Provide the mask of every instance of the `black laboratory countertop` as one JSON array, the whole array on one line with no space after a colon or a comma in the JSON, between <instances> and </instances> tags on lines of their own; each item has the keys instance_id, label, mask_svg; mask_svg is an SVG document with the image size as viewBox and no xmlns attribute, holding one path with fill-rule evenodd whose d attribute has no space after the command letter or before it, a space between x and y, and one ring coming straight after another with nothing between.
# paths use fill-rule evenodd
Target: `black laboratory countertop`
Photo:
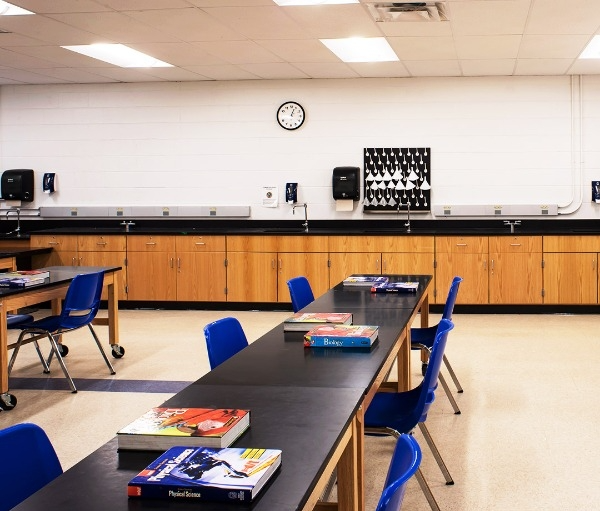
<instances>
[{"instance_id":1,"label":"black laboratory countertop","mask_svg":"<svg viewBox=\"0 0 600 511\"><path fill-rule=\"evenodd\" d=\"M401 236L406 235L511 235L511 226L504 224L505 220L460 220L452 219L422 220L411 220L410 233L406 225L406 219L396 220L383 219L355 220L309 220L308 232L303 229L301 221L277 221L226 219L202 219L172 218L170 219L132 219L133 224L127 232L118 219L58 219L46 220L40 219L21 221L21 240L29 239L30 234L66 234L105 235L116 234L139 235L196 235L200 234L211 235L385 235ZM600 220L568 220L551 218L537 219L522 219L520 225L514 226L514 235L589 235L600 234ZM0 240L5 239L19 240L13 236L3 236L0 232Z\"/></svg>"}]
</instances>

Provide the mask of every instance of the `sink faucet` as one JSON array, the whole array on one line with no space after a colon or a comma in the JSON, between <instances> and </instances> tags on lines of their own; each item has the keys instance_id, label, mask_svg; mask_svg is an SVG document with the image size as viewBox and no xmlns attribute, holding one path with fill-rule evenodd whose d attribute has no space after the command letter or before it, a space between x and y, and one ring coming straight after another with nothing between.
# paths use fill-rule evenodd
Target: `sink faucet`
<instances>
[{"instance_id":1,"label":"sink faucet","mask_svg":"<svg viewBox=\"0 0 600 511\"><path fill-rule=\"evenodd\" d=\"M294 204L292 210L294 215L296 207L303 207L304 209L304 223L302 224L305 232L308 232L308 226L307 207L307 203L302 203L304 204Z\"/></svg>"},{"instance_id":2,"label":"sink faucet","mask_svg":"<svg viewBox=\"0 0 600 511\"><path fill-rule=\"evenodd\" d=\"M510 226L510 230L511 234L515 232L514 228L516 227L514 226L519 226L521 225L521 221L516 220L518 221L504 221L504 225L506 225Z\"/></svg>"},{"instance_id":3,"label":"sink faucet","mask_svg":"<svg viewBox=\"0 0 600 511\"><path fill-rule=\"evenodd\" d=\"M410 200L407 200L406 207L407 205L407 222L403 225L408 228L406 232L409 233L411 232L410 215ZM400 207L404 205L403 204L402 205L400 201L398 204L398 213L400 213Z\"/></svg>"},{"instance_id":4,"label":"sink faucet","mask_svg":"<svg viewBox=\"0 0 600 511\"><path fill-rule=\"evenodd\" d=\"M16 237L19 238L21 237L20 230L20 208L14 208L7 210L6 215L7 221L10 213L16 213L17 215L17 225L16 229L8 233L5 234L9 235L14 234L16 233Z\"/></svg>"},{"instance_id":5,"label":"sink faucet","mask_svg":"<svg viewBox=\"0 0 600 511\"><path fill-rule=\"evenodd\" d=\"M119 224L125 227L125 232L129 232L131 227L135 225L135 223L131 221L124 221Z\"/></svg>"}]
</instances>

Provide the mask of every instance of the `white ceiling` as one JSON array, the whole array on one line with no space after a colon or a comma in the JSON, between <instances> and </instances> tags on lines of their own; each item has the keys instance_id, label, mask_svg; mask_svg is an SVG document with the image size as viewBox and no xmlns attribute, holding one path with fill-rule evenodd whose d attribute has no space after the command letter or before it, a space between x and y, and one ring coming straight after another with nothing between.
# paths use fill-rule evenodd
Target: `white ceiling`
<instances>
[{"instance_id":1,"label":"white ceiling","mask_svg":"<svg viewBox=\"0 0 600 511\"><path fill-rule=\"evenodd\" d=\"M576 59L594 34L600 34L600 0L445 0L448 22L377 23L371 16L364 0L359 4L279 7L271 0L13 0L13 4L35 12L34 16L0 16L0 49L0 84L94 83L117 82L388 77L600 74L600 61ZM320 43L320 38L385 36L399 57L399 62L345 64ZM172 64L174 68L124 69L63 49L60 45L80 45L100 42L124 44Z\"/></svg>"}]
</instances>

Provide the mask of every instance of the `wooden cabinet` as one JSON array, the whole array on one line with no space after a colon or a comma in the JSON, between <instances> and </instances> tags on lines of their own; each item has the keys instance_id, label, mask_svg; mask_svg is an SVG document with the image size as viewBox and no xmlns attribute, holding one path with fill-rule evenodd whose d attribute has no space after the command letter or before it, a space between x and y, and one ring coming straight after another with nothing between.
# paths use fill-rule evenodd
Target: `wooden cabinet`
<instances>
[{"instance_id":1,"label":"wooden cabinet","mask_svg":"<svg viewBox=\"0 0 600 511\"><path fill-rule=\"evenodd\" d=\"M328 242L328 236L284 236L278 238L277 249L277 301L287 303L291 302L287 281L295 276L306 276L316 299L329 289Z\"/></svg>"},{"instance_id":2,"label":"wooden cabinet","mask_svg":"<svg viewBox=\"0 0 600 511\"><path fill-rule=\"evenodd\" d=\"M277 302L277 238L273 236L227 236L227 301L236 302Z\"/></svg>"},{"instance_id":3,"label":"wooden cabinet","mask_svg":"<svg viewBox=\"0 0 600 511\"><path fill-rule=\"evenodd\" d=\"M412 236L408 235L396 236L374 236L362 235L360 236L329 236L330 280L330 287L335 286L350 274L369 273L379 274L383 273L424 274L434 274L434 236Z\"/></svg>"},{"instance_id":4,"label":"wooden cabinet","mask_svg":"<svg viewBox=\"0 0 600 511\"><path fill-rule=\"evenodd\" d=\"M119 266L123 269L117 273L118 285L118 295L121 300L127 298L127 288L126 290L127 277L126 258L127 240L125 235L79 235L77 238L77 261L79 266ZM106 291L104 291L101 299L107 299Z\"/></svg>"},{"instance_id":5,"label":"wooden cabinet","mask_svg":"<svg viewBox=\"0 0 600 511\"><path fill-rule=\"evenodd\" d=\"M127 265L128 273L127 277L128 299L133 300L148 300L163 301L176 300L175 240L174 236L129 235L127 239Z\"/></svg>"},{"instance_id":6,"label":"wooden cabinet","mask_svg":"<svg viewBox=\"0 0 600 511\"><path fill-rule=\"evenodd\" d=\"M176 241L176 292L177 300L186 301L226 301L226 269L225 265L226 253L226 247L225 236L177 236Z\"/></svg>"},{"instance_id":7,"label":"wooden cabinet","mask_svg":"<svg viewBox=\"0 0 600 511\"><path fill-rule=\"evenodd\" d=\"M439 304L445 303L452 280L456 275L463 278L458 295L457 303L468 304L488 304L488 238L484 236L442 236L436 238L436 259L435 302Z\"/></svg>"},{"instance_id":8,"label":"wooden cabinet","mask_svg":"<svg viewBox=\"0 0 600 511\"><path fill-rule=\"evenodd\" d=\"M304 275L309 279L315 298L324 293L329 288L328 263L328 238L324 236L306 236L227 236L227 300L233 302L243 301L252 302L291 302L286 281L295 276Z\"/></svg>"},{"instance_id":9,"label":"wooden cabinet","mask_svg":"<svg viewBox=\"0 0 600 511\"><path fill-rule=\"evenodd\" d=\"M490 236L489 241L489 304L541 304L543 300L542 279L542 236Z\"/></svg>"},{"instance_id":10,"label":"wooden cabinet","mask_svg":"<svg viewBox=\"0 0 600 511\"><path fill-rule=\"evenodd\" d=\"M49 254L34 255L33 260L35 267L56 266L74 266L78 265L78 235L56 235L31 235L30 240L30 244L31 248L44 248L49 247L53 249Z\"/></svg>"},{"instance_id":11,"label":"wooden cabinet","mask_svg":"<svg viewBox=\"0 0 600 511\"><path fill-rule=\"evenodd\" d=\"M593 304L598 303L598 274L597 263L600 250L600 236L543 236L543 259L544 263L543 274L544 304Z\"/></svg>"}]
</instances>

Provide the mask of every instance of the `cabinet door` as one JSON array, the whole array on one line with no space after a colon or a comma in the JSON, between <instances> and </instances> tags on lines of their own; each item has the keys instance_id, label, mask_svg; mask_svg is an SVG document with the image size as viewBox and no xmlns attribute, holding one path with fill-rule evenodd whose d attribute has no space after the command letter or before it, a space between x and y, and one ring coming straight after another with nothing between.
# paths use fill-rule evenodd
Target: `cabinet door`
<instances>
[{"instance_id":1,"label":"cabinet door","mask_svg":"<svg viewBox=\"0 0 600 511\"><path fill-rule=\"evenodd\" d=\"M177 300L188 301L226 301L226 269L225 264L226 254L222 252L187 252L177 253Z\"/></svg>"},{"instance_id":2,"label":"cabinet door","mask_svg":"<svg viewBox=\"0 0 600 511\"><path fill-rule=\"evenodd\" d=\"M597 254L593 253L544 253L544 261L543 278L545 295L544 304L594 304L598 302Z\"/></svg>"},{"instance_id":3,"label":"cabinet door","mask_svg":"<svg viewBox=\"0 0 600 511\"><path fill-rule=\"evenodd\" d=\"M234 302L277 302L277 253L245 252L230 252L227 256L227 301Z\"/></svg>"},{"instance_id":4,"label":"cabinet door","mask_svg":"<svg viewBox=\"0 0 600 511\"><path fill-rule=\"evenodd\" d=\"M133 300L176 300L176 280L175 257L174 253L170 252L159 252L149 251L147 252L128 252L127 283L128 299Z\"/></svg>"},{"instance_id":5,"label":"cabinet door","mask_svg":"<svg viewBox=\"0 0 600 511\"><path fill-rule=\"evenodd\" d=\"M333 287L343 281L348 276L352 274L381 274L381 253L330 253L329 256L330 261L329 276L330 287Z\"/></svg>"},{"instance_id":6,"label":"cabinet door","mask_svg":"<svg viewBox=\"0 0 600 511\"><path fill-rule=\"evenodd\" d=\"M542 253L527 254L517 253L497 253L490 254L489 287L489 303L494 304L542 304L542 294Z\"/></svg>"},{"instance_id":7,"label":"cabinet door","mask_svg":"<svg viewBox=\"0 0 600 511\"><path fill-rule=\"evenodd\" d=\"M78 236L74 235L32 235L30 241L31 248L43 248L50 247L54 250L49 254L42 254L34 256L32 260L35 267L58 266L74 266L78 265L78 257L77 244Z\"/></svg>"},{"instance_id":8,"label":"cabinet door","mask_svg":"<svg viewBox=\"0 0 600 511\"><path fill-rule=\"evenodd\" d=\"M477 236L449 236L436 238L436 277L435 282L436 288L435 299L436 303L441 304L445 303L452 280L456 275L463 278L458 295L457 304L488 304L488 238Z\"/></svg>"},{"instance_id":9,"label":"cabinet door","mask_svg":"<svg viewBox=\"0 0 600 511\"><path fill-rule=\"evenodd\" d=\"M126 256L126 252L80 252L79 262L81 266L121 266L121 271L116 273L119 285L118 290L118 298L124 301L127 297L126 281L127 283L125 262ZM106 290L103 290L102 299L106 301L107 297Z\"/></svg>"},{"instance_id":10,"label":"cabinet door","mask_svg":"<svg viewBox=\"0 0 600 511\"><path fill-rule=\"evenodd\" d=\"M291 302L287 281L292 278L298 276L306 276L309 282L315 298L319 297L329 289L329 279L328 254L324 253L278 253L278 302Z\"/></svg>"}]
</instances>

